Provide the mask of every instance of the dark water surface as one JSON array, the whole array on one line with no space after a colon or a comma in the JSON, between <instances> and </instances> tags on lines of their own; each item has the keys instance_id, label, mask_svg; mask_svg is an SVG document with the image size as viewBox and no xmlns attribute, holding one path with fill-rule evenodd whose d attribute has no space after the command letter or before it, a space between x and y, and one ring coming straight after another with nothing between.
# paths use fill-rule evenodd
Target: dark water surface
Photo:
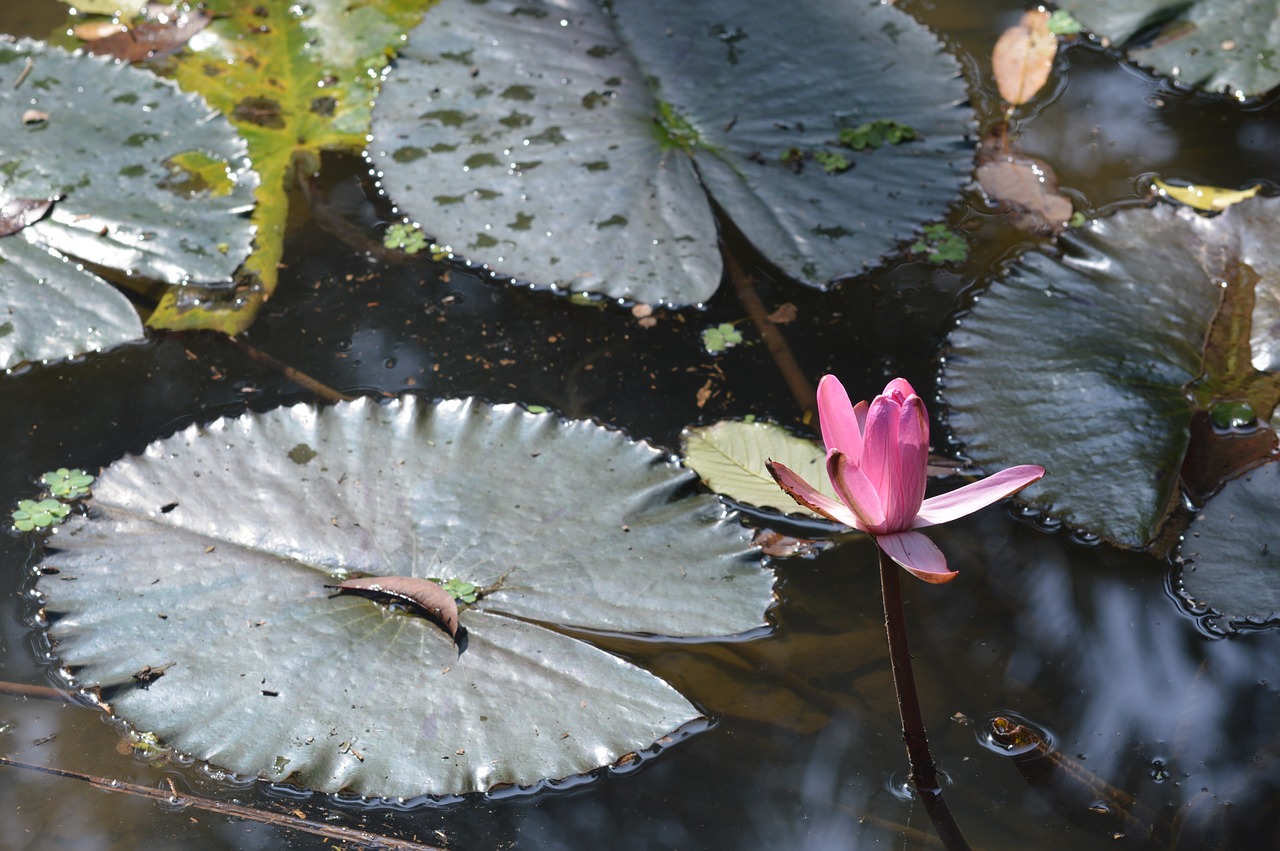
<instances>
[{"instance_id":1,"label":"dark water surface","mask_svg":"<svg viewBox=\"0 0 1280 851\"><path fill-rule=\"evenodd\" d=\"M1266 631L1225 639L1209 637L1169 594L1166 564L1152 558L1088 544L1003 505L935 531L960 579L941 588L903 580L924 715L957 818L976 849L1280 848L1280 632ZM477 796L447 807L378 808L323 796L291 797L252 781L231 782L200 766L156 765L116 752L122 732L95 709L0 694L0 753L13 759L261 807L455 849L805 849L938 847L924 810L900 791L906 775L881 619L874 547L862 540L809 559L778 560L782 597L773 634L734 648L621 642L608 645L672 681L717 723L634 771L531 796ZM345 393L464 395L545 405L575 417L593 417L674 450L681 427L752 413L799 426L799 411L763 344L708 355L698 337L705 326L742 320L746 312L727 286L702 312L663 313L655 328L642 329L626 308L579 306L550 294L500 287L464 270L382 250L379 207L364 192L359 159L334 157L297 208L279 288L245 342ZM0 493L6 503L34 493L33 478L63 464L95 469L191 422L312 397L286 376L212 334L161 337L73 363L26 368L0 380ZM1223 186L1280 178L1280 112L1269 102L1247 107L1175 91L1099 49L1082 44L1065 52L1055 96L1023 121L1021 147L1050 161L1081 206L1100 211L1138 202L1138 177L1160 170ZM806 374L839 373L855 398L873 395L890 375L903 374L924 392L934 387L939 343L969 289L1028 239L985 211L975 195L952 218L971 235L972 258L958 271L901 262L824 295L776 278L743 255L767 308L794 302L799 318L783 330ZM321 848L325 841L287 829L163 804L21 769L0 766L0 849ZM51 684L23 578L33 557L29 539L2 537L0 552L0 681L38 686ZM1023 7L1005 0L903 3L945 35L980 80L974 103L993 109L987 55L1000 30L1016 21ZM998 714L1027 722L1047 735L1063 760L1033 789L1012 759L984 745L983 729ZM63 7L52 2L0 6L0 29L40 35L62 19Z\"/></svg>"}]
</instances>

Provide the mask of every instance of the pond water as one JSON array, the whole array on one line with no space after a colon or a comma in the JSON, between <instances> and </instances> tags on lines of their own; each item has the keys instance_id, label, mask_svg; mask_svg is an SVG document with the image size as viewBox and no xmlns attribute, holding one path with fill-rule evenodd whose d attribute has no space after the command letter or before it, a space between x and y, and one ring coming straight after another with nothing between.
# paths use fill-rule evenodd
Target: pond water
<instances>
[{"instance_id":1,"label":"pond water","mask_svg":"<svg viewBox=\"0 0 1280 851\"><path fill-rule=\"evenodd\" d=\"M1090 542L1006 504L940 528L933 536L961 577L941 587L904 579L908 624L925 718L955 816L975 848L1280 848L1280 631L1262 630L1225 639L1210 635L1171 593L1166 562ZM96 710L47 696L49 659L33 625L26 572L39 556L28 537L3 537L0 548L0 747L9 759L168 792L185 792L449 849L799 849L939 847L928 817L904 790L907 772L884 640L874 545L864 540L774 564L781 580L771 633L737 645L606 640L603 645L667 678L714 721L634 770L556 784L540 794L472 796L448 805L398 807L287 792L208 769L120 755L121 729ZM802 428L801 413L763 344L710 355L701 347L701 329L747 316L728 286L703 309L661 314L656 327L642 328L626 308L575 305L551 294L504 287L460 268L382 249L386 207L370 196L359 158L331 157L295 204L279 290L240 346L210 334L168 335L70 363L24 368L0 380L0 433L10 461L0 468L0 495L28 497L40 472L66 465L95 469L193 421L315 398L253 348L346 394L464 396L535 404L616 426L674 451L684 426L755 414ZM1050 161L1079 206L1090 212L1139 203L1139 177L1161 170L1226 187L1280 179L1280 113L1274 98L1244 107L1177 91L1095 46L1069 48L1053 96L1021 122L1022 149ZM855 398L870 397L894 374L934 389L941 339L983 276L1032 240L967 197L952 218L970 237L971 257L958 269L899 261L826 295L783 281L738 247L767 308L793 302L798 318L783 331L806 374L838 373ZM185 809L25 768L0 765L1 848L317 848L342 842L227 814ZM978 83L978 108L994 109L987 56L999 32L1019 19L1023 6L1006 0L903 4L950 41ZM1057 763L1018 763L991 744L988 730L998 715L1028 724L1051 741ZM0 30L42 36L63 18L53 2L0 8Z\"/></svg>"}]
</instances>

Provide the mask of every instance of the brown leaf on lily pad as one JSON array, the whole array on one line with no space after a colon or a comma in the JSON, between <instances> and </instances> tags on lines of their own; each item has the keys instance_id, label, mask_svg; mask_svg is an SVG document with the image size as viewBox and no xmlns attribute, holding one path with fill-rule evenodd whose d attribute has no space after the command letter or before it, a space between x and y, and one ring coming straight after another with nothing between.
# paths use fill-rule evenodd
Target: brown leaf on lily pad
<instances>
[{"instance_id":1,"label":"brown leaf on lily pad","mask_svg":"<svg viewBox=\"0 0 1280 851\"><path fill-rule=\"evenodd\" d=\"M143 23L121 32L117 32L88 42L85 49L92 55L108 55L125 62L136 63L171 54L179 50L195 35L206 27L212 19L212 15L203 10L196 10L165 21L151 21Z\"/></svg>"},{"instance_id":2,"label":"brown leaf on lily pad","mask_svg":"<svg viewBox=\"0 0 1280 851\"><path fill-rule=\"evenodd\" d=\"M1065 229L1073 214L1072 200L1058 192L1058 181L1052 167L1043 160L1023 154L1010 147L1004 139L987 138L979 149L976 177L984 193L991 202L1009 215L1017 228L1033 233L1056 235Z\"/></svg>"},{"instance_id":3,"label":"brown leaf on lily pad","mask_svg":"<svg viewBox=\"0 0 1280 851\"><path fill-rule=\"evenodd\" d=\"M9 200L0 207L0 236L9 236L40 220L47 212L56 198L20 198Z\"/></svg>"},{"instance_id":4,"label":"brown leaf on lily pad","mask_svg":"<svg viewBox=\"0 0 1280 851\"><path fill-rule=\"evenodd\" d=\"M401 576L384 576L380 577L365 577L346 580L339 584L326 586L381 601L391 598L410 605L438 624L457 642L459 629L457 602L452 595L436 582L424 578Z\"/></svg>"},{"instance_id":5,"label":"brown leaf on lily pad","mask_svg":"<svg viewBox=\"0 0 1280 851\"><path fill-rule=\"evenodd\" d=\"M1006 30L997 41L992 54L993 71L1001 97L1012 106L1024 105L1041 89L1049 77L1057 50L1057 38L1049 29L1050 14L1043 10L1033 10L1024 14L1019 24Z\"/></svg>"}]
</instances>

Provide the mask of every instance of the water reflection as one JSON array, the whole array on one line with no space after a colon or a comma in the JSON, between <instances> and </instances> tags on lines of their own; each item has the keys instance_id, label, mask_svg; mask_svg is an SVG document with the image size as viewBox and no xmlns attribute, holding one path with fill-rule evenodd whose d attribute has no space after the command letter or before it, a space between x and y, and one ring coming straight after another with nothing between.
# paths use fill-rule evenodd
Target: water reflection
<instances>
[{"instance_id":1,"label":"water reflection","mask_svg":"<svg viewBox=\"0 0 1280 851\"><path fill-rule=\"evenodd\" d=\"M1159 816L1144 820L1161 847L1215 847L1219 841L1239 842L1276 831L1274 802L1280 775L1274 719L1280 716L1280 634L1262 631L1228 640L1209 638L1165 593L1162 565L1108 548L1046 545L1052 538L1025 527L1010 529L988 516L971 537L951 529L940 543L950 553L966 550L964 564L974 585L967 612L959 616L942 600L929 599L919 615L922 626L939 642L956 641L944 631L949 627L983 636L965 656L988 671L990 686L969 692L968 698L984 702L988 712L1012 708L1056 734L1056 748L1082 772L1074 783L1055 781L1037 789L1074 821L1088 825L1090 804L1100 799L1111 808L1141 809ZM1129 822L1125 828L1105 828L1142 847L1150 839ZM951 677L953 689L987 678Z\"/></svg>"}]
</instances>

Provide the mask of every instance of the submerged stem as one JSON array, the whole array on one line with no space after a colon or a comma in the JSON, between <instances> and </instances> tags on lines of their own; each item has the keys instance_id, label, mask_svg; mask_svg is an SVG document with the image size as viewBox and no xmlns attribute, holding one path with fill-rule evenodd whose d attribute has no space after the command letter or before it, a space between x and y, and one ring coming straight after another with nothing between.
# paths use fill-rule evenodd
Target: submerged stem
<instances>
[{"instance_id":1,"label":"submerged stem","mask_svg":"<svg viewBox=\"0 0 1280 851\"><path fill-rule=\"evenodd\" d=\"M723 251L728 276L736 293L773 358L775 363L808 421L809 416L816 410L816 394L813 386L800 366L782 334L768 317L768 312L754 288L754 282L731 252Z\"/></svg>"},{"instance_id":2,"label":"submerged stem","mask_svg":"<svg viewBox=\"0 0 1280 851\"><path fill-rule=\"evenodd\" d=\"M970 847L946 805L938 778L937 769L929 748L913 674L899 580L899 567L884 551L878 549L883 604L891 667L897 697L902 728L910 766L910 777L943 844L947 851L969 851Z\"/></svg>"}]
</instances>

